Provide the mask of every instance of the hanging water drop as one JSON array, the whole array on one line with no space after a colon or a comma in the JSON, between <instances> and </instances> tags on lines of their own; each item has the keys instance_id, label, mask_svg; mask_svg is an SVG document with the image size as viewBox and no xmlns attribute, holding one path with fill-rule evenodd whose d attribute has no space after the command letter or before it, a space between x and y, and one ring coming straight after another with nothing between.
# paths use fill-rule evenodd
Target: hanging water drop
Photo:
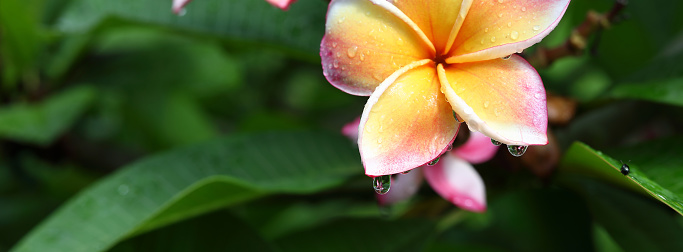
<instances>
[{"instance_id":1,"label":"hanging water drop","mask_svg":"<svg viewBox=\"0 0 683 252\"><path fill-rule=\"evenodd\" d=\"M447 151L451 151L453 149L453 145L449 145L447 148Z\"/></svg>"},{"instance_id":2,"label":"hanging water drop","mask_svg":"<svg viewBox=\"0 0 683 252\"><path fill-rule=\"evenodd\" d=\"M463 121L461 117L454 111L453 112L453 116L457 123L462 123Z\"/></svg>"},{"instance_id":3,"label":"hanging water drop","mask_svg":"<svg viewBox=\"0 0 683 252\"><path fill-rule=\"evenodd\" d=\"M373 187L376 193L382 195L388 193L390 189L391 183L391 175L383 175L385 176L374 177L373 180Z\"/></svg>"},{"instance_id":4,"label":"hanging water drop","mask_svg":"<svg viewBox=\"0 0 683 252\"><path fill-rule=\"evenodd\" d=\"M408 170L400 173L403 174L407 174L411 171L413 170Z\"/></svg>"},{"instance_id":5,"label":"hanging water drop","mask_svg":"<svg viewBox=\"0 0 683 252\"><path fill-rule=\"evenodd\" d=\"M426 164L429 166L433 166L437 164L440 158L441 157L438 157L432 160L428 163Z\"/></svg>"},{"instance_id":6,"label":"hanging water drop","mask_svg":"<svg viewBox=\"0 0 683 252\"><path fill-rule=\"evenodd\" d=\"M504 60L507 60L511 58L512 55L508 55L501 58Z\"/></svg>"},{"instance_id":7,"label":"hanging water drop","mask_svg":"<svg viewBox=\"0 0 683 252\"><path fill-rule=\"evenodd\" d=\"M500 146L502 143L494 139L491 139L491 143L496 146Z\"/></svg>"},{"instance_id":8,"label":"hanging water drop","mask_svg":"<svg viewBox=\"0 0 683 252\"><path fill-rule=\"evenodd\" d=\"M508 145L508 150L513 156L518 157L522 156L525 152L526 151L528 146L520 145Z\"/></svg>"}]
</instances>

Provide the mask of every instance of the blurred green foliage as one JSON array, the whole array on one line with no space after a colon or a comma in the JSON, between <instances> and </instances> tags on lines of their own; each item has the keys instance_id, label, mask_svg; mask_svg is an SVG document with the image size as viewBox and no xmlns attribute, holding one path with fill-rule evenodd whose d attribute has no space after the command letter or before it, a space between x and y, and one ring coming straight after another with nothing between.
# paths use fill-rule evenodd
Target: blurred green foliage
<instances>
[{"instance_id":1,"label":"blurred green foliage","mask_svg":"<svg viewBox=\"0 0 683 252\"><path fill-rule=\"evenodd\" d=\"M456 208L425 187L411 200L389 207L378 207L353 143L337 133L343 125L360 115L366 98L347 95L330 85L322 75L318 54L327 4L326 0L299 0L284 12L260 0L193 0L184 16L172 15L169 0L1 0L0 9L0 251L390 251L682 251L683 172L681 140L683 129L683 16L683 1L631 1L612 25L590 37L586 54L562 58L546 69L538 69L549 92L578 101L577 114L569 123L549 127L563 152L550 177L535 177L525 164L501 151L493 161L476 166L487 186L489 209L485 214L468 213ZM590 9L605 13L614 1L573 0L558 27L537 46L553 47L564 42ZM626 177L618 171L623 162L629 164L632 172Z\"/></svg>"}]
</instances>

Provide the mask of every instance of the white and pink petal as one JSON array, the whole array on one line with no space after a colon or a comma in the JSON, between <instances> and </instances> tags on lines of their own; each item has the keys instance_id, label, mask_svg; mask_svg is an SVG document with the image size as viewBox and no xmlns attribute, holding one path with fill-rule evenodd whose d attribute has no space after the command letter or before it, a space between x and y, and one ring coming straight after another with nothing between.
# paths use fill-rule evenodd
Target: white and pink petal
<instances>
[{"instance_id":1,"label":"white and pink petal","mask_svg":"<svg viewBox=\"0 0 683 252\"><path fill-rule=\"evenodd\" d=\"M422 169L425 177L431 186L440 196L461 208L469 211L478 212L482 212L486 211L486 194L484 182L472 165L454 155L445 154L435 166Z\"/></svg>"}]
</instances>

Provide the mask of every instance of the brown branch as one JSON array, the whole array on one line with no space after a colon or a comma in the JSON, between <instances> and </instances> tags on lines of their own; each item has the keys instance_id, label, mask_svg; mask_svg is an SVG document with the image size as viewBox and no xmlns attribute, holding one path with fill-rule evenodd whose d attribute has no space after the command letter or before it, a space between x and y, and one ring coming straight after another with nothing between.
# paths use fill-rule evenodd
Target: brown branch
<instances>
[{"instance_id":1,"label":"brown branch","mask_svg":"<svg viewBox=\"0 0 683 252\"><path fill-rule=\"evenodd\" d=\"M587 40L592 34L601 29L607 29L615 20L618 13L627 5L627 0L616 0L615 4L609 12L602 14L592 10L588 12L585 20L571 32L572 33L565 43L559 46L552 48L539 47L533 54L525 58L535 67L547 67L558 59L568 56L577 56L583 53L587 46Z\"/></svg>"}]
</instances>

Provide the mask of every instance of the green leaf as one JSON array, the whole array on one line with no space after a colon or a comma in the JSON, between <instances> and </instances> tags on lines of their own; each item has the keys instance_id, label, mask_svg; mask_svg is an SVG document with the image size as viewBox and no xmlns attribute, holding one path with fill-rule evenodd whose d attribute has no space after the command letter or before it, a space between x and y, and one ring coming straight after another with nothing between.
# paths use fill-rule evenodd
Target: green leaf
<instances>
[{"instance_id":1,"label":"green leaf","mask_svg":"<svg viewBox=\"0 0 683 252\"><path fill-rule=\"evenodd\" d=\"M573 175L563 177L564 181L581 193L588 203L593 217L609 233L611 238L625 251L683 251L683 242L680 238L683 234L683 227L676 220L674 212L667 209L651 200L592 180Z\"/></svg>"},{"instance_id":2,"label":"green leaf","mask_svg":"<svg viewBox=\"0 0 683 252\"><path fill-rule=\"evenodd\" d=\"M4 108L0 108L0 137L6 138L18 141L42 145L47 145L51 143L72 125L83 113L90 105L95 98L96 94L93 88L86 86L77 86L61 92L38 104L15 104Z\"/></svg>"},{"instance_id":3,"label":"green leaf","mask_svg":"<svg viewBox=\"0 0 683 252\"><path fill-rule=\"evenodd\" d=\"M349 251L364 252L407 251L422 251L436 233L435 224L427 220L400 220L390 221L374 219L346 219L333 222L321 227L296 233L281 238L275 241L284 252L291 251L301 252L306 251Z\"/></svg>"},{"instance_id":4,"label":"green leaf","mask_svg":"<svg viewBox=\"0 0 683 252\"><path fill-rule=\"evenodd\" d=\"M171 252L176 251L180 252L191 251L248 251L261 252L274 251L272 244L270 244L255 230L243 221L226 211L219 211L202 216L147 233L123 242L111 249L112 252L139 251L158 251Z\"/></svg>"},{"instance_id":5,"label":"green leaf","mask_svg":"<svg viewBox=\"0 0 683 252\"><path fill-rule=\"evenodd\" d=\"M611 96L617 98L627 98L647 100L657 102L679 106L683 106L683 77L678 77L662 80L656 80L637 83L625 83L617 86L611 90Z\"/></svg>"},{"instance_id":6,"label":"green leaf","mask_svg":"<svg viewBox=\"0 0 683 252\"><path fill-rule=\"evenodd\" d=\"M167 26L202 33L208 34L243 42L263 44L286 49L292 52L305 55L308 59L318 59L319 44L324 32L326 1L310 0L297 1L288 11L283 11L270 5L266 1L252 0L212 0L194 1L188 5L186 15L182 16L177 16L172 13L170 1L147 0L121 0L117 1L99 0L78 0L72 2L57 24L58 28L67 32L82 32L93 28L108 17L115 17L125 20L143 23Z\"/></svg>"},{"instance_id":7,"label":"green leaf","mask_svg":"<svg viewBox=\"0 0 683 252\"><path fill-rule=\"evenodd\" d=\"M118 172L99 182L73 198L27 236L15 247L13 251L101 251L106 250L125 238L216 209L271 193L283 193L302 194L315 192L341 184L351 175L362 173L357 150L346 138L337 134L306 132L237 135L145 159L123 168Z\"/></svg>"},{"instance_id":8,"label":"green leaf","mask_svg":"<svg viewBox=\"0 0 683 252\"><path fill-rule=\"evenodd\" d=\"M666 139L641 145L622 152L631 154L619 155L624 158L635 160L640 156L640 162L628 162L630 173L626 176L622 175L620 171L622 163L580 142L574 143L566 153L560 164L561 171L580 174L599 179L643 193L649 194L654 198L669 206L679 213L683 215L683 202L681 198L683 191L679 178L683 176L683 171L679 170L681 163L679 156L681 152L681 148L676 148L669 143L677 143L677 140ZM677 161L658 161L660 160L679 160Z\"/></svg>"},{"instance_id":9,"label":"green leaf","mask_svg":"<svg viewBox=\"0 0 683 252\"><path fill-rule=\"evenodd\" d=\"M37 82L38 74L36 68L36 62L40 53L43 49L44 35L40 30L36 10L39 5L38 1L22 0L4 0L0 2L0 36L3 40L0 44L0 58L3 66L1 70L2 76L1 81L7 86L12 87L19 80L29 78L28 81Z\"/></svg>"}]
</instances>

